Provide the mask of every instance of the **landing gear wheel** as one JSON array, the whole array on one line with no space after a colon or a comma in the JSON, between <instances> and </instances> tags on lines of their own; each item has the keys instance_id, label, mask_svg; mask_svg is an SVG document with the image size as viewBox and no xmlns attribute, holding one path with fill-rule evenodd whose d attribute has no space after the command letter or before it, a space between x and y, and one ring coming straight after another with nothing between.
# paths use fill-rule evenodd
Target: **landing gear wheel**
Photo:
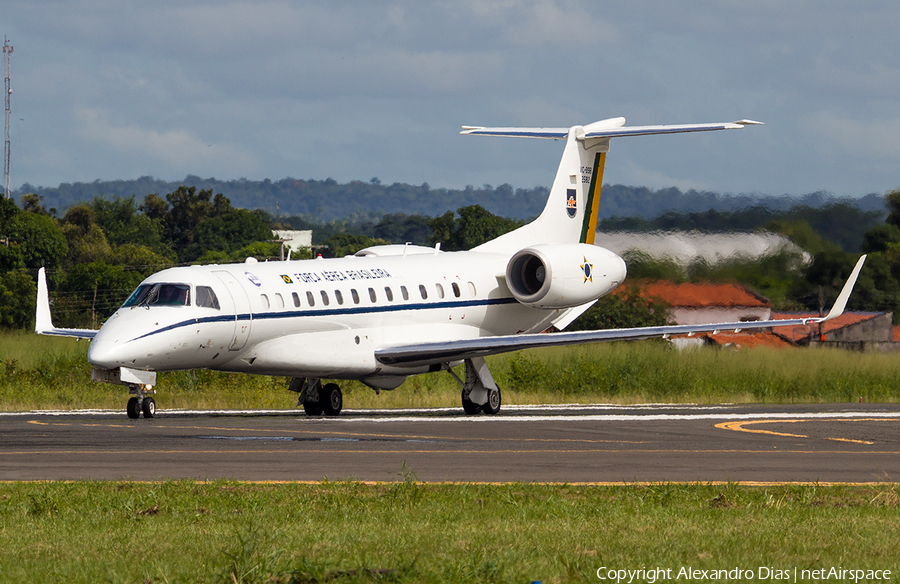
<instances>
[{"instance_id":1,"label":"landing gear wheel","mask_svg":"<svg viewBox=\"0 0 900 584\"><path fill-rule=\"evenodd\" d=\"M482 411L482 407L480 404L476 404L469 400L466 395L465 390L463 390L462 395L462 405L464 412L468 415L476 415Z\"/></svg>"},{"instance_id":2,"label":"landing gear wheel","mask_svg":"<svg viewBox=\"0 0 900 584\"><path fill-rule=\"evenodd\" d=\"M303 405L304 410L307 416L319 416L324 412L317 402L304 402Z\"/></svg>"},{"instance_id":3,"label":"landing gear wheel","mask_svg":"<svg viewBox=\"0 0 900 584\"><path fill-rule=\"evenodd\" d=\"M141 408L144 418L153 418L155 414L156 410L155 400L151 397L145 397L142 404Z\"/></svg>"},{"instance_id":4,"label":"landing gear wheel","mask_svg":"<svg viewBox=\"0 0 900 584\"><path fill-rule=\"evenodd\" d=\"M126 411L127 415L130 419L136 419L140 418L141 412L141 407L138 398L133 397L128 400Z\"/></svg>"},{"instance_id":5,"label":"landing gear wheel","mask_svg":"<svg viewBox=\"0 0 900 584\"><path fill-rule=\"evenodd\" d=\"M500 388L488 390L488 401L481 408L484 413L490 415L497 414L501 408L501 397Z\"/></svg>"},{"instance_id":6,"label":"landing gear wheel","mask_svg":"<svg viewBox=\"0 0 900 584\"><path fill-rule=\"evenodd\" d=\"M337 384L330 383L324 386L320 395L320 405L325 414L329 416L335 416L339 414L342 409L342 392Z\"/></svg>"}]
</instances>

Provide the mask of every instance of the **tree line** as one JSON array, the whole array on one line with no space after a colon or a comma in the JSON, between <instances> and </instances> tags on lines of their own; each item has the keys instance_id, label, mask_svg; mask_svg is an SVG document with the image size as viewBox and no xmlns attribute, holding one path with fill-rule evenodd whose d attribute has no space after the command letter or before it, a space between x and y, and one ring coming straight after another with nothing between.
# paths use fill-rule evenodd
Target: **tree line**
<instances>
[{"instance_id":1,"label":"tree line","mask_svg":"<svg viewBox=\"0 0 900 584\"><path fill-rule=\"evenodd\" d=\"M319 224L346 219L354 222L369 221L378 222L383 215L401 210L408 215L437 216L447 211L478 204L494 214L515 219L526 219L537 216L545 205L549 189L545 186L515 188L509 184L473 186L469 185L460 189L431 187L428 183L417 185L402 183L383 184L376 176L366 182L357 180L341 183L329 178L323 180L287 178L279 180L221 180L190 175L181 181L166 181L147 176L132 180L123 180L63 183L56 187L37 187L25 184L13 194L16 199L31 193L41 196L48 209L57 209L60 214L73 205L96 198L107 199L126 198L135 193L169 193L182 186L222 193L238 208L264 210L277 219L295 216ZM606 183L601 190L601 218L626 217L653 219L667 212L683 214L711 211L722 213L757 207L780 213L798 205L816 209L839 201L865 212L873 211L883 214L883 196L874 193L858 199L838 199L825 192L816 192L796 197L749 194L723 194L709 191L681 190L675 187L655 189Z\"/></svg>"},{"instance_id":2,"label":"tree line","mask_svg":"<svg viewBox=\"0 0 900 584\"><path fill-rule=\"evenodd\" d=\"M53 294L55 323L64 326L97 326L110 315L145 276L174 265L241 261L250 255L262 260L279 258L279 244L273 241L272 229L313 229L315 253L340 257L371 245L408 242L432 246L439 242L445 251L468 249L526 223L523 219L503 217L477 204L459 207L457 211L433 215L390 213L376 218L354 215L319 223L306 216L274 216L266 211L242 209L221 193L182 184L163 196L153 192L138 200L136 196L91 199L71 205L62 215L47 206L39 193L25 193L20 206L10 199L0 200L0 328L29 328L33 322L37 269L45 267ZM871 254L850 303L851 310L900 311L900 189L882 198L887 212L867 211L836 201L822 207L796 206L783 211L761 207L725 212L666 213L654 219L612 217L601 222L601 230L647 230L675 228L706 231L767 229L785 235L813 257L809 265L794 252L785 251L754 261L736 259L709 266L700 262L686 268L631 252L627 258L630 277L740 282L770 298L777 309L814 310L830 304L861 251ZM623 299L604 299L575 326L633 326L658 322L662 311L628 294Z\"/></svg>"}]
</instances>

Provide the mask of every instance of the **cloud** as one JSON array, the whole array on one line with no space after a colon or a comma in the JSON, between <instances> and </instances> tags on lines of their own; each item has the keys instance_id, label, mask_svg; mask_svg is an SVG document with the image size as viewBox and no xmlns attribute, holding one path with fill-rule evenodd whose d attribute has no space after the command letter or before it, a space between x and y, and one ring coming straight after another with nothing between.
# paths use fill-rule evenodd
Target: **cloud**
<instances>
[{"instance_id":1,"label":"cloud","mask_svg":"<svg viewBox=\"0 0 900 584\"><path fill-rule=\"evenodd\" d=\"M174 173L182 175L190 173L203 174L223 171L246 176L254 173L259 165L255 156L233 145L225 143L207 143L185 129L161 130L111 122L109 114L101 109L82 108L76 112L82 137L99 147L101 153L112 152L117 160L126 160L129 167L140 166L166 170L150 174L157 176L170 176Z\"/></svg>"}]
</instances>

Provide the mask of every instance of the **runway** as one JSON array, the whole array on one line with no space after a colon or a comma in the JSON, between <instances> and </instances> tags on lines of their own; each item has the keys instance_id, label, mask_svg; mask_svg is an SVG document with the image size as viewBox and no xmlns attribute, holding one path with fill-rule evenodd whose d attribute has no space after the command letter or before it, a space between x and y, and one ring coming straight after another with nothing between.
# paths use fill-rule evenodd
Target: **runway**
<instances>
[{"instance_id":1,"label":"runway","mask_svg":"<svg viewBox=\"0 0 900 584\"><path fill-rule=\"evenodd\" d=\"M746 483L817 482L892 482L900 480L900 405L834 404L830 405L730 406L650 405L640 406L506 406L498 416L464 416L459 409L346 411L336 418L308 418L298 411L160 411L154 419L130 420L119 411L0 413L0 480L165 480L170 479L280 481L350 480L391 481L412 477L422 481L605 483L644 481L735 481Z\"/></svg>"}]
</instances>

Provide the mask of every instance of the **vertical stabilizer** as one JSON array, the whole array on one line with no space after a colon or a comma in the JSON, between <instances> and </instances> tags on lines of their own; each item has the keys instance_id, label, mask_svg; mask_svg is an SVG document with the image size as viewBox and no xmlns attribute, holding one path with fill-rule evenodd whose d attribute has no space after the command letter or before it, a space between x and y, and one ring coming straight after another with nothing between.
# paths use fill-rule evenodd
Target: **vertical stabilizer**
<instances>
[{"instance_id":1,"label":"vertical stabilizer","mask_svg":"<svg viewBox=\"0 0 900 584\"><path fill-rule=\"evenodd\" d=\"M497 252L514 252L526 246L541 243L593 243L596 229L603 175L607 153L609 149L609 138L585 138L586 131L601 125L620 128L625 122L624 117L595 123L587 127L579 126L569 128L566 134L566 145L546 205L540 216L529 224L475 248L476 251Z\"/></svg>"},{"instance_id":2,"label":"vertical stabilizer","mask_svg":"<svg viewBox=\"0 0 900 584\"><path fill-rule=\"evenodd\" d=\"M582 243L593 244L596 232L603 175L610 140L615 137L639 136L740 129L748 125L760 125L761 122L744 119L734 122L673 125L625 126L625 118L620 117L603 120L586 125L567 128L493 128L477 126L464 126L461 134L468 135L566 139L566 146L544 210L538 218L525 226L478 246L473 250L498 253L513 253L527 246L537 244Z\"/></svg>"}]
</instances>

